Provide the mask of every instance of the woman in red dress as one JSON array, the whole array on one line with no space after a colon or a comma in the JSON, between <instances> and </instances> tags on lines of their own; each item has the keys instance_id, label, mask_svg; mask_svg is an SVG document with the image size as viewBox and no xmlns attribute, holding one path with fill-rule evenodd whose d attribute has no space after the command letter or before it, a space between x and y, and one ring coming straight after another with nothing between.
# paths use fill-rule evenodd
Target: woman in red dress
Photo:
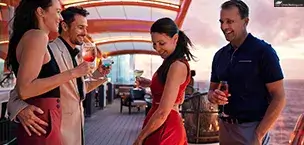
<instances>
[{"instance_id":1,"label":"woman in red dress","mask_svg":"<svg viewBox=\"0 0 304 145\"><path fill-rule=\"evenodd\" d=\"M184 91L190 80L190 70L188 62L194 57L189 50L189 45L192 46L190 39L181 31L178 28L174 21L169 18L161 18L153 24L150 30L154 48L164 60L162 64L153 76L150 85L151 91L153 98L152 106L144 122L143 128L135 142L134 145L187 145L187 139L185 129L183 125L182 119L178 112L178 106L184 102Z\"/></svg>"}]
</instances>

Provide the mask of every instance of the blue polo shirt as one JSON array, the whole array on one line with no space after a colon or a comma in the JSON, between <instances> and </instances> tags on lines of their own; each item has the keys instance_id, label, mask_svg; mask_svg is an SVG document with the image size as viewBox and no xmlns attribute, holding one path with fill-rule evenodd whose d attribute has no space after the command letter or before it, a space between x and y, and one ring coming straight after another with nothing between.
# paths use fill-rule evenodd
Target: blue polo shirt
<instances>
[{"instance_id":1,"label":"blue polo shirt","mask_svg":"<svg viewBox=\"0 0 304 145\"><path fill-rule=\"evenodd\" d=\"M260 121L263 117L269 105L270 101L270 95L266 87L266 84L280 80L284 78L279 61L279 59L275 51L270 44L266 43L266 42L255 37L249 33L246 38L242 45L236 50L229 44L220 49L215 55L213 59L212 65L211 82L218 83L221 81L228 81L230 95L229 99L229 103L224 106L225 113L236 118L241 119L248 119L254 121ZM220 106L220 110L223 108Z\"/></svg>"}]
</instances>

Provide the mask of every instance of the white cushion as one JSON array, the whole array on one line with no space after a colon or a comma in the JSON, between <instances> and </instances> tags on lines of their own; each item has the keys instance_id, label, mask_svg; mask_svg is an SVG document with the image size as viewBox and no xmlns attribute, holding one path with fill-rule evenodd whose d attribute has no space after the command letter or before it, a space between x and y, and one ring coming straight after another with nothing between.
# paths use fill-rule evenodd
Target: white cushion
<instances>
[{"instance_id":1,"label":"white cushion","mask_svg":"<svg viewBox=\"0 0 304 145\"><path fill-rule=\"evenodd\" d=\"M146 101L142 100L135 100L130 104L135 105L146 105L147 104Z\"/></svg>"}]
</instances>

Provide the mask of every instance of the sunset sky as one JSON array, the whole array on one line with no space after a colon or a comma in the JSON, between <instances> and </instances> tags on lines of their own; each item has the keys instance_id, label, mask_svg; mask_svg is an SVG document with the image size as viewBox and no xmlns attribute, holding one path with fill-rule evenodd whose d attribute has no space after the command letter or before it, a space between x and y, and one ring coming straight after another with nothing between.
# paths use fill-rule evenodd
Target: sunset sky
<instances>
[{"instance_id":1,"label":"sunset sky","mask_svg":"<svg viewBox=\"0 0 304 145\"><path fill-rule=\"evenodd\" d=\"M304 71L303 67L304 61L304 27L303 8L288 7L290 8L274 7L273 0L245 0L245 1L249 7L249 15L250 21L248 27L249 32L271 44L277 52L279 57L280 57L281 63L286 79L304 79L303 75ZM227 43L220 29L219 20L220 5L225 1L219 0L214 0L210 1L206 0L192 0L192 2L182 28L185 32L195 44L195 50L192 51L199 60L196 62L191 62L192 69L196 69L197 73L196 80L209 80L211 64L214 53L220 48Z\"/></svg>"}]
</instances>

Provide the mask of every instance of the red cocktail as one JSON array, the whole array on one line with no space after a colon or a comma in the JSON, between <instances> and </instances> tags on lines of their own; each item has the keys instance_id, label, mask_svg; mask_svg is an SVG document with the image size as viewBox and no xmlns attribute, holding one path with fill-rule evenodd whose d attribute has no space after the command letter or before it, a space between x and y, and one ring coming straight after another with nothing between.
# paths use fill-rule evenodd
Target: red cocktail
<instances>
[{"instance_id":1,"label":"red cocktail","mask_svg":"<svg viewBox=\"0 0 304 145\"><path fill-rule=\"evenodd\" d=\"M229 91L228 87L229 89L227 81L220 81L219 88L219 90L225 93L226 97L228 97L229 93ZM224 110L224 106L226 105L223 105L222 111L220 115L220 117L229 117L229 115L225 114Z\"/></svg>"},{"instance_id":2,"label":"red cocktail","mask_svg":"<svg viewBox=\"0 0 304 145\"><path fill-rule=\"evenodd\" d=\"M228 84L227 81L221 81L220 83L219 90L220 90L225 93L226 96L230 95L229 94L228 88Z\"/></svg>"},{"instance_id":3,"label":"red cocktail","mask_svg":"<svg viewBox=\"0 0 304 145\"><path fill-rule=\"evenodd\" d=\"M94 69L96 65L95 63L95 59L97 55L97 53L96 46L92 43L83 43L82 48L82 56L83 60L87 62L91 62L92 64L91 63L92 67L92 71ZM94 80L89 76L88 77L90 81L92 81Z\"/></svg>"},{"instance_id":4,"label":"red cocktail","mask_svg":"<svg viewBox=\"0 0 304 145\"><path fill-rule=\"evenodd\" d=\"M89 50L83 54L83 60L89 62L94 62L94 61L96 57L93 51L94 50Z\"/></svg>"}]
</instances>

